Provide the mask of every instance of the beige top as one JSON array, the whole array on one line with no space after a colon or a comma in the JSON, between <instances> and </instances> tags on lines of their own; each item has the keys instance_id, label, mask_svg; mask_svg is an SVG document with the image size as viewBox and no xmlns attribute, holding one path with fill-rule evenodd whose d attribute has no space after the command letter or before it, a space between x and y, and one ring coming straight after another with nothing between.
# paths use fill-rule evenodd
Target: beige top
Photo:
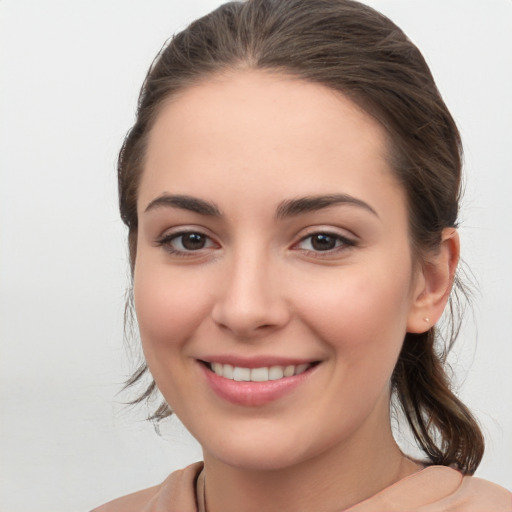
<instances>
[{"instance_id":1,"label":"beige top","mask_svg":"<svg viewBox=\"0 0 512 512\"><path fill-rule=\"evenodd\" d=\"M512 512L512 493L497 485L482 479L463 475L456 470L443 466L431 466L409 476L386 488L370 498L345 510L344 512ZM206 512L204 506L204 479L202 471L203 465L199 462L173 473L160 485L112 501L91 512Z\"/></svg>"}]
</instances>

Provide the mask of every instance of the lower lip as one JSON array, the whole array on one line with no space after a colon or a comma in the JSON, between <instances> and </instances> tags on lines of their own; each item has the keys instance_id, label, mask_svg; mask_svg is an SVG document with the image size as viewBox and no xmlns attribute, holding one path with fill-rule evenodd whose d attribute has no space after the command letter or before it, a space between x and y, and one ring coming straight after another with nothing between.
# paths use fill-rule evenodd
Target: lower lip
<instances>
[{"instance_id":1,"label":"lower lip","mask_svg":"<svg viewBox=\"0 0 512 512\"><path fill-rule=\"evenodd\" d=\"M203 363L199 363L210 387L218 396L227 401L237 405L248 406L261 406L277 400L291 392L311 376L312 372L316 369L318 365L311 367L301 374L290 377L286 377L276 380L261 382L252 382L236 381L219 376L209 369Z\"/></svg>"}]
</instances>

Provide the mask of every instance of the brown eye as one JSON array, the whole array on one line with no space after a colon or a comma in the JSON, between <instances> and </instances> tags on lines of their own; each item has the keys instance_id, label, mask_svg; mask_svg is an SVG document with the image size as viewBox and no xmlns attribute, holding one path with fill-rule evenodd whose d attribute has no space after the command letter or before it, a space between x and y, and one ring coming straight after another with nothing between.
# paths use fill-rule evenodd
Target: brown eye
<instances>
[{"instance_id":1,"label":"brown eye","mask_svg":"<svg viewBox=\"0 0 512 512\"><path fill-rule=\"evenodd\" d=\"M297 244L297 248L313 253L332 252L332 253L355 246L356 242L350 239L335 233L323 232L317 232L319 233L314 233L305 237Z\"/></svg>"},{"instance_id":2,"label":"brown eye","mask_svg":"<svg viewBox=\"0 0 512 512\"><path fill-rule=\"evenodd\" d=\"M200 251L206 249L215 249L217 246L210 237L200 232L190 231L175 233L169 234L156 241L158 245L164 249L167 252L174 255L189 255L194 252Z\"/></svg>"},{"instance_id":3,"label":"brown eye","mask_svg":"<svg viewBox=\"0 0 512 512\"><path fill-rule=\"evenodd\" d=\"M311 246L314 250L319 251L325 251L334 249L337 246L338 240L337 238L326 234L316 234L311 237Z\"/></svg>"},{"instance_id":4,"label":"brown eye","mask_svg":"<svg viewBox=\"0 0 512 512\"><path fill-rule=\"evenodd\" d=\"M207 237L199 233L187 233L175 238L177 239L181 239L181 244L184 249L192 251L197 250L203 249L206 245Z\"/></svg>"}]
</instances>

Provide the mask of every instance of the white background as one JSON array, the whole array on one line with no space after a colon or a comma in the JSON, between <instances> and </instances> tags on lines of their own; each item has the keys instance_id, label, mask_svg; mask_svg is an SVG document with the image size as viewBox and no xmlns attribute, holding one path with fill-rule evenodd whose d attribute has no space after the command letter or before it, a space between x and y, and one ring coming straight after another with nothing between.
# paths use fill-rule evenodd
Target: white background
<instances>
[{"instance_id":1,"label":"white background","mask_svg":"<svg viewBox=\"0 0 512 512\"><path fill-rule=\"evenodd\" d=\"M166 426L164 439L158 437L149 423L144 422L145 408L133 411L121 406L131 395L116 395L131 366L122 339L123 304L128 273L124 231L117 213L115 158L123 137L133 120L137 95L147 67L166 38L218 4L216 0L73 0L0 0L0 509L4 512L65 512L85 510L120 495L160 482L169 472L201 457L197 446L178 425ZM431 66L439 86L460 127L466 147L467 189L461 218L463 253L479 285L474 307L475 325L469 323L452 359L462 395L483 424L488 442L486 455L478 474L512 489L512 204L512 0L373 0L369 2L396 21L421 48Z\"/></svg>"}]
</instances>

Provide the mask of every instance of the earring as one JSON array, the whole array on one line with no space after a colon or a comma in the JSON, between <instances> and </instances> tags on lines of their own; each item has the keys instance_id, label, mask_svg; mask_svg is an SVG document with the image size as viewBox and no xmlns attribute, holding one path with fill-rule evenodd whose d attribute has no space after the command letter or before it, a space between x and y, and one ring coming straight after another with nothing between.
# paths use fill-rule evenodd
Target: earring
<instances>
[{"instance_id":1,"label":"earring","mask_svg":"<svg viewBox=\"0 0 512 512\"><path fill-rule=\"evenodd\" d=\"M424 317L423 319L426 323L430 324L430 318L428 317Z\"/></svg>"}]
</instances>

